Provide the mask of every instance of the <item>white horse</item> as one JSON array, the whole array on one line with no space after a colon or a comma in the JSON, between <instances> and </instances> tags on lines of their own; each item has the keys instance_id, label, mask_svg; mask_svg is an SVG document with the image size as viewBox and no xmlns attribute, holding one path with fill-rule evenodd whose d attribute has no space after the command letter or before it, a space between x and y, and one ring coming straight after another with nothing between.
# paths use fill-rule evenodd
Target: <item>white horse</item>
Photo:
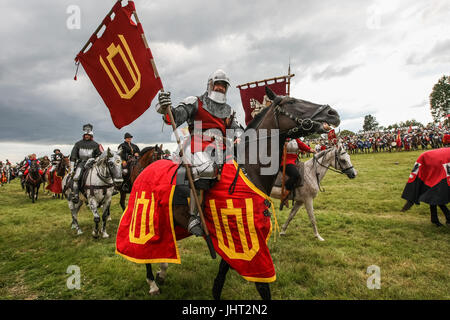
<instances>
[{"instance_id":1,"label":"white horse","mask_svg":"<svg viewBox=\"0 0 450 320\"><path fill-rule=\"evenodd\" d=\"M321 241L325 241L319 234L313 208L313 201L320 189L320 182L324 177L330 166L335 169L334 171L345 174L351 179L355 178L357 173L352 164L349 155L345 149L339 143L339 146L334 146L315 155L309 160L304 163L304 185L295 189L295 203L291 211L287 220L282 227L281 235L285 235L287 227L298 211L303 203L304 204L313 228L314 235ZM271 197L280 199L281 191L281 187L273 187L271 194Z\"/></svg>"},{"instance_id":2,"label":"white horse","mask_svg":"<svg viewBox=\"0 0 450 320\"><path fill-rule=\"evenodd\" d=\"M98 225L100 221L100 216L98 210L101 206L103 212L102 219L103 223L102 230L102 238L108 238L109 236L106 231L106 225L109 215L109 210L112 196L115 186L119 186L123 181L122 174L122 163L119 152L112 152L109 148L97 158L87 162L85 172L80 183L84 186L80 190L80 201L73 204L71 195L72 191L71 183L67 181L72 178L71 174L65 176L62 182L63 192L68 200L68 205L72 215L72 229L76 229L78 235L83 233L78 223L77 218L78 213L84 201L88 205L94 216L95 227L92 234L96 239L99 235L99 230Z\"/></svg>"}]
</instances>

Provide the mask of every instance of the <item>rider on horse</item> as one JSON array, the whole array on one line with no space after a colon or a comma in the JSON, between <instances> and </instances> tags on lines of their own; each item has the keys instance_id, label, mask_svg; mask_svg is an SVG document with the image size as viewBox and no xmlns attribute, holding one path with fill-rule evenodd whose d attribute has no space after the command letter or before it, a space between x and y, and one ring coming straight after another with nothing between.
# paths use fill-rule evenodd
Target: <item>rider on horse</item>
<instances>
[{"instance_id":1,"label":"rider on horse","mask_svg":"<svg viewBox=\"0 0 450 320\"><path fill-rule=\"evenodd\" d=\"M288 178L285 184L286 188L285 192L282 196L281 203L284 203L288 198L291 191L294 190L300 177L299 171L296 166L298 159L299 153L303 151L303 152L316 153L316 151L304 143L299 139L292 139L288 138L286 148L286 155L285 159L283 154L282 164L285 163L285 173L287 174ZM280 169L282 172L282 165Z\"/></svg>"},{"instance_id":2,"label":"rider on horse","mask_svg":"<svg viewBox=\"0 0 450 320\"><path fill-rule=\"evenodd\" d=\"M88 162L88 160L93 159L102 154L99 144L93 140L93 125L88 124L83 127L84 132L83 139L76 142L71 152L70 161L70 168L73 175L73 187L72 202L76 204L79 200L79 194L80 180L82 177L84 172L85 166Z\"/></svg>"},{"instance_id":3,"label":"rider on horse","mask_svg":"<svg viewBox=\"0 0 450 320\"><path fill-rule=\"evenodd\" d=\"M29 171L29 167L30 167L32 161L36 161L39 166L39 174L42 175L43 175L43 172L40 167L40 161L36 159L36 154L31 154L24 167L25 171L24 172L24 176L26 176L27 175Z\"/></svg>"},{"instance_id":4,"label":"rider on horse","mask_svg":"<svg viewBox=\"0 0 450 320\"><path fill-rule=\"evenodd\" d=\"M61 161L63 157L63 155L60 150L61 149L54 149L53 153L51 156L51 162L52 166L50 170L50 183L53 183L53 173L56 169Z\"/></svg>"},{"instance_id":5,"label":"rider on horse","mask_svg":"<svg viewBox=\"0 0 450 320\"><path fill-rule=\"evenodd\" d=\"M118 149L122 149L121 155L123 172L124 184L123 182L122 189L128 192L131 190L130 179L131 167L130 169L129 160L132 159L138 159L140 151L139 147L131 142L133 136L127 132L124 136L125 141L118 146Z\"/></svg>"},{"instance_id":6,"label":"rider on horse","mask_svg":"<svg viewBox=\"0 0 450 320\"><path fill-rule=\"evenodd\" d=\"M178 104L178 106L172 109L175 123L177 127L186 122L188 123L189 131L191 135L192 171L196 187L201 190L209 190L216 181L220 167L224 159L218 159L217 155L226 149L225 137L226 135L226 129L236 129L241 128L232 115L232 107L226 103L226 94L230 85L229 79L223 70L218 69L208 77L206 92L200 96L192 96L188 97ZM170 92L161 92L159 95L159 102L157 106L157 112L166 115L162 118L166 123L170 124L170 120L166 111L167 107L171 107ZM188 230L197 236L204 234L195 206L191 206L191 216L189 222ZM191 191L191 199L193 198L192 189Z\"/></svg>"}]
</instances>

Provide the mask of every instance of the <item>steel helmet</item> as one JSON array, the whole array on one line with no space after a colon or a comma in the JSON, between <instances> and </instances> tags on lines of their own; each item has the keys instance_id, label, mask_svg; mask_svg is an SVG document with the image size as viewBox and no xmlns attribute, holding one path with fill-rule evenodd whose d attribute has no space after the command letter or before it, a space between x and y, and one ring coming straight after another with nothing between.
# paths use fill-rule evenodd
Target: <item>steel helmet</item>
<instances>
[{"instance_id":1,"label":"steel helmet","mask_svg":"<svg viewBox=\"0 0 450 320\"><path fill-rule=\"evenodd\" d=\"M226 95L227 91L230 86L229 78L226 74L222 69L218 69L209 76L207 84L207 93L209 98L214 101L218 103L225 103L226 101ZM220 92L214 91L213 90L214 84L217 82L224 82L226 85L226 89L225 94Z\"/></svg>"}]
</instances>

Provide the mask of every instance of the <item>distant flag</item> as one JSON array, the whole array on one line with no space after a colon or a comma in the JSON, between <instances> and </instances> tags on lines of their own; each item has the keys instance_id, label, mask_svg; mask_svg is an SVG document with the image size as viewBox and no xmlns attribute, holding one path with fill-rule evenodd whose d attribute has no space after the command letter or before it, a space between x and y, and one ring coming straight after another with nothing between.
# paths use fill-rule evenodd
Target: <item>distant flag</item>
<instances>
[{"instance_id":1,"label":"distant flag","mask_svg":"<svg viewBox=\"0 0 450 320\"><path fill-rule=\"evenodd\" d=\"M142 26L137 17L134 1L129 1L123 8L120 0L116 3L75 59L78 68L80 62L108 108L115 126L119 129L131 123L144 113L150 106L153 99L157 93L163 86L155 65L151 51L145 38ZM104 33L98 38L98 32L104 26ZM136 23L131 19L133 14ZM115 18L110 18L113 13Z\"/></svg>"},{"instance_id":2,"label":"distant flag","mask_svg":"<svg viewBox=\"0 0 450 320\"><path fill-rule=\"evenodd\" d=\"M285 95L289 96L290 92L290 78L296 75L290 73L290 63L289 61L288 75L271 78L247 83L236 86L240 91L241 100L244 109L246 126L253 119L255 115L262 111L266 107L270 105L272 101L269 100L266 94L265 89L266 86L270 88L275 94L285 96Z\"/></svg>"}]
</instances>

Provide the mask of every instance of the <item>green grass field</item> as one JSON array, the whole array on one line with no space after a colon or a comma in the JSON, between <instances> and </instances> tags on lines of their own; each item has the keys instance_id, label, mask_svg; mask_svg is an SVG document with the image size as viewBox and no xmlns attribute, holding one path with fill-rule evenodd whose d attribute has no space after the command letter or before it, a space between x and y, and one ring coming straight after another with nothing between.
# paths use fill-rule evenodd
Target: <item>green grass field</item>
<instances>
[{"instance_id":1,"label":"green grass field","mask_svg":"<svg viewBox=\"0 0 450 320\"><path fill-rule=\"evenodd\" d=\"M319 231L325 242L319 242L313 235L306 211L302 208L289 227L286 237L272 236L269 244L278 279L271 285L272 299L450 299L450 227L446 226L438 228L431 224L428 204L415 206L405 213L399 212L404 203L401 194L413 165L421 151L384 154L352 155L352 161L358 172L357 178L353 180L329 171L323 181L324 193L319 194L315 202L315 210ZM96 240L92 238L93 218L91 213L84 205L78 219L85 234L78 236L70 229L71 217L66 201L54 199L41 193L38 201L34 204L26 197L16 179L12 184L0 187L0 299L212 299L211 291L213 280L217 272L219 260L212 260L203 239L192 237L179 242L182 265L169 265L169 272L160 296L150 297L145 279L145 267L128 261L115 254L115 236L122 212L116 195L111 208L112 221L108 223L109 239ZM222 294L222 299L260 299L253 283L247 282L231 269ZM69 274L65 272L70 265L79 265L81 273L81 289L68 289L66 284ZM367 267L377 265L381 272L381 290L367 289ZM289 208L276 213L280 227L287 218ZM439 209L439 219L445 224L445 219Z\"/></svg>"}]
</instances>

